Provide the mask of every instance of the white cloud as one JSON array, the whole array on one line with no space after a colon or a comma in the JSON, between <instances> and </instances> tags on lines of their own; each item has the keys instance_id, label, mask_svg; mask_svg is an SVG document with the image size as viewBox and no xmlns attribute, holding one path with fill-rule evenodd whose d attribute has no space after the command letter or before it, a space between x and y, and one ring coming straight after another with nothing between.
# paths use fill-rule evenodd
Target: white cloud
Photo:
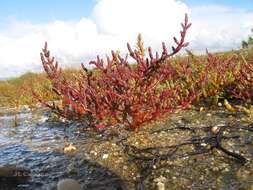
<instances>
[{"instance_id":1,"label":"white cloud","mask_svg":"<svg viewBox=\"0 0 253 190\"><path fill-rule=\"evenodd\" d=\"M243 10L220 6L212 6L190 7L180 1L172 0L97 0L97 1L90 18L83 18L78 21L54 21L44 24L32 24L28 22L12 21L6 29L0 33L0 78L10 77L18 75L28 71L37 71L42 70L39 53L45 41L48 41L50 49L62 65L68 66L77 65L83 61L93 59L98 54L102 54L109 53L111 49L118 50L126 54L126 42L134 43L138 33L142 33L146 45L150 45L156 49L160 48L161 41L171 44L171 40L174 35L179 36L180 23L183 19L185 11L189 13L190 20L193 24L188 35L187 40L191 42L189 48L198 51L204 51L206 47L210 50L222 50L236 48L240 47L240 42L248 36L253 25L253 13L247 12Z\"/></svg>"},{"instance_id":2,"label":"white cloud","mask_svg":"<svg viewBox=\"0 0 253 190\"><path fill-rule=\"evenodd\" d=\"M175 26L179 26L179 24L182 20L184 13L188 11L186 5L178 1L172 0L108 0L100 0L97 4L94 9L93 15L94 19L98 25L98 27L101 32L116 35L136 35L136 33L140 32L153 37L154 36L159 39L161 35L165 37L171 32L176 31ZM169 27L170 24L173 27ZM159 29L159 33L157 32Z\"/></svg>"},{"instance_id":3,"label":"white cloud","mask_svg":"<svg viewBox=\"0 0 253 190\"><path fill-rule=\"evenodd\" d=\"M251 13L241 9L237 9L223 6L219 6L206 6L194 7L190 9L190 15L193 25L189 33L191 44L191 48L196 51L201 51L205 48L212 50L212 51L227 50L234 48L239 48L242 40L247 38L253 26L253 11Z\"/></svg>"}]
</instances>

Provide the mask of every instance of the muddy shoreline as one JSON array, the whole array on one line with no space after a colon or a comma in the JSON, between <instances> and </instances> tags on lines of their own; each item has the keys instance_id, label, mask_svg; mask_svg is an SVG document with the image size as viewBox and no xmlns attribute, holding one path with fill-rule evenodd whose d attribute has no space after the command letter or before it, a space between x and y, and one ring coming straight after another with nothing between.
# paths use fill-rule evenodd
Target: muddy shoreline
<instances>
[{"instance_id":1,"label":"muddy shoreline","mask_svg":"<svg viewBox=\"0 0 253 190\"><path fill-rule=\"evenodd\" d=\"M200 111L193 109L170 115L162 121L146 125L137 132L128 131L122 128L113 128L102 131L87 130L85 126L75 123L48 121L49 114L46 110L15 114L8 112L0 114L0 158L0 165L13 164L31 169L31 180L24 186L17 186L12 189L55 189L58 180L64 178L72 178L78 180L84 189L209 189L250 189L253 185L253 133L246 130L228 130L224 132L224 136L240 136L223 141L223 145L226 149L239 154L248 159L245 164L239 163L220 150L214 149L209 153L179 158L174 155L173 159L148 161L135 159L131 156L132 150L126 150L127 145L141 150L151 148L155 153L144 152L141 156L162 155L169 151L165 147L182 143L194 137L205 137L211 134L210 127L217 125L230 125L247 126L253 119L243 113L231 113L223 108L219 108L214 110ZM181 147L175 155L179 155L194 150L200 150L209 146L210 144L201 142L198 148L192 145ZM63 148L70 143L77 147L76 151L69 153L64 153ZM12 127L15 116L18 123L17 127ZM194 129L194 132L190 130L182 130L183 127ZM200 129L205 127L207 130Z\"/></svg>"}]
</instances>

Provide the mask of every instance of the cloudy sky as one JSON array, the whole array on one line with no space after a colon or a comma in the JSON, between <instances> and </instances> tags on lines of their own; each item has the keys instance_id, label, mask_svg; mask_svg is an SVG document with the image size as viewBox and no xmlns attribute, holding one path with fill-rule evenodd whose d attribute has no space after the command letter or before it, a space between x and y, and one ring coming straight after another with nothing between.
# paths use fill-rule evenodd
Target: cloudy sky
<instances>
[{"instance_id":1,"label":"cloudy sky","mask_svg":"<svg viewBox=\"0 0 253 190\"><path fill-rule=\"evenodd\" d=\"M188 13L190 20L193 24L188 33L187 39L190 43L188 48L196 52L203 52L206 48L210 51L214 51L236 49L240 47L241 41L249 36L253 27L253 5L252 0L72 0L0 0L0 79L18 76L28 71L42 71L40 60L39 53L45 41L49 42L49 48L63 66L67 67L79 65L82 62L87 63L98 54L103 55L109 53L111 49L115 50L119 50L122 54L126 54L126 41L134 44L138 33L142 34L146 46L152 45L153 49L159 50L161 42L165 41L169 48L172 44L171 37L179 35L180 23L183 19L184 13Z\"/></svg>"}]
</instances>

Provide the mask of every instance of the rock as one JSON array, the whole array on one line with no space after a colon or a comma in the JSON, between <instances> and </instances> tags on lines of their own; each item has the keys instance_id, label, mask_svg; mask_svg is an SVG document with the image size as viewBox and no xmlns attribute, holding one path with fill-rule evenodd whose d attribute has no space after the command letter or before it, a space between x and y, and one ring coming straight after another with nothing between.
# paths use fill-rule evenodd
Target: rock
<instances>
[{"instance_id":1,"label":"rock","mask_svg":"<svg viewBox=\"0 0 253 190\"><path fill-rule=\"evenodd\" d=\"M91 153L89 154L95 155L93 156L97 156L97 152L93 150L89 152Z\"/></svg>"},{"instance_id":2,"label":"rock","mask_svg":"<svg viewBox=\"0 0 253 190\"><path fill-rule=\"evenodd\" d=\"M227 101L229 100L224 99L224 105L227 110L232 112L236 112L236 109Z\"/></svg>"},{"instance_id":3,"label":"rock","mask_svg":"<svg viewBox=\"0 0 253 190\"><path fill-rule=\"evenodd\" d=\"M158 190L165 190L165 184L161 182L157 182L157 184Z\"/></svg>"},{"instance_id":4,"label":"rock","mask_svg":"<svg viewBox=\"0 0 253 190\"><path fill-rule=\"evenodd\" d=\"M212 127L211 126L211 131L213 134L217 134L220 130L221 128L225 126L225 124L221 124L223 123L219 124L218 124Z\"/></svg>"},{"instance_id":5,"label":"rock","mask_svg":"<svg viewBox=\"0 0 253 190\"><path fill-rule=\"evenodd\" d=\"M199 111L202 112L204 111L204 107L200 107Z\"/></svg>"},{"instance_id":6,"label":"rock","mask_svg":"<svg viewBox=\"0 0 253 190\"><path fill-rule=\"evenodd\" d=\"M70 164L67 168L66 170L67 174L77 174L78 172L79 171L75 168L74 164Z\"/></svg>"},{"instance_id":7,"label":"rock","mask_svg":"<svg viewBox=\"0 0 253 190\"><path fill-rule=\"evenodd\" d=\"M201 143L200 145L204 147L208 146L207 145L206 143Z\"/></svg>"},{"instance_id":8,"label":"rock","mask_svg":"<svg viewBox=\"0 0 253 190\"><path fill-rule=\"evenodd\" d=\"M39 123L43 123L47 121L48 121L49 117L48 119L48 116L42 116L38 121Z\"/></svg>"},{"instance_id":9,"label":"rock","mask_svg":"<svg viewBox=\"0 0 253 190\"><path fill-rule=\"evenodd\" d=\"M166 178L162 176L158 177L160 178L157 178L154 180L157 184L158 190L165 190L166 189L165 186Z\"/></svg>"},{"instance_id":10,"label":"rock","mask_svg":"<svg viewBox=\"0 0 253 190\"><path fill-rule=\"evenodd\" d=\"M24 105L22 106L21 107L21 112L30 112L31 110L31 109L28 105Z\"/></svg>"},{"instance_id":11,"label":"rock","mask_svg":"<svg viewBox=\"0 0 253 190\"><path fill-rule=\"evenodd\" d=\"M59 181L57 185L57 190L81 190L81 186L76 180L72 179L63 179Z\"/></svg>"},{"instance_id":12,"label":"rock","mask_svg":"<svg viewBox=\"0 0 253 190\"><path fill-rule=\"evenodd\" d=\"M76 147L71 144L67 145L69 146L65 146L63 150L64 150L64 153L68 153L76 151Z\"/></svg>"},{"instance_id":13,"label":"rock","mask_svg":"<svg viewBox=\"0 0 253 190\"><path fill-rule=\"evenodd\" d=\"M104 154L102 157L102 159L107 159L109 156L109 154Z\"/></svg>"},{"instance_id":14,"label":"rock","mask_svg":"<svg viewBox=\"0 0 253 190\"><path fill-rule=\"evenodd\" d=\"M211 129L212 133L214 134L218 134L219 130L220 132L220 127L218 126L213 126Z\"/></svg>"}]
</instances>

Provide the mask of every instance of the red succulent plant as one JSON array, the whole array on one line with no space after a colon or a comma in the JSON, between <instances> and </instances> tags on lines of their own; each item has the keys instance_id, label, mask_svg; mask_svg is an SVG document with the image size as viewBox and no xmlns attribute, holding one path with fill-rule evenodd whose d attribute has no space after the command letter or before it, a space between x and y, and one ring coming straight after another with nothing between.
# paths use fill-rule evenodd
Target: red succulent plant
<instances>
[{"instance_id":1,"label":"red succulent plant","mask_svg":"<svg viewBox=\"0 0 253 190\"><path fill-rule=\"evenodd\" d=\"M186 108L196 96L196 92L193 90L186 95L183 90L184 86L180 85L167 85L165 84L176 82L178 78L177 71L171 60L172 57L189 44L185 40L186 33L191 25L188 21L187 14L185 18L180 35L180 40L174 37L175 46L172 47L172 52L169 53L165 43L162 43L162 52L160 56L158 52L153 53L151 47L148 48L148 57L143 56L138 50L133 50L129 44L127 44L129 55L134 59L135 64L129 64L127 57L122 57L113 51L111 52L111 56L107 56L105 60L97 56L97 59L88 63L94 65L95 69L89 70L82 64L83 72L81 76L77 76L72 80L68 80L63 76L61 68L58 67L58 63L50 55L46 42L41 57L42 63L45 71L52 84L54 92L60 96L61 101L57 104L53 103L51 104L40 99L42 103L50 108L56 113L71 120L76 119L86 121L90 125L95 126L96 123L103 123L103 126L122 124L132 129L136 129L142 124L155 119L163 114Z\"/></svg>"}]
</instances>

